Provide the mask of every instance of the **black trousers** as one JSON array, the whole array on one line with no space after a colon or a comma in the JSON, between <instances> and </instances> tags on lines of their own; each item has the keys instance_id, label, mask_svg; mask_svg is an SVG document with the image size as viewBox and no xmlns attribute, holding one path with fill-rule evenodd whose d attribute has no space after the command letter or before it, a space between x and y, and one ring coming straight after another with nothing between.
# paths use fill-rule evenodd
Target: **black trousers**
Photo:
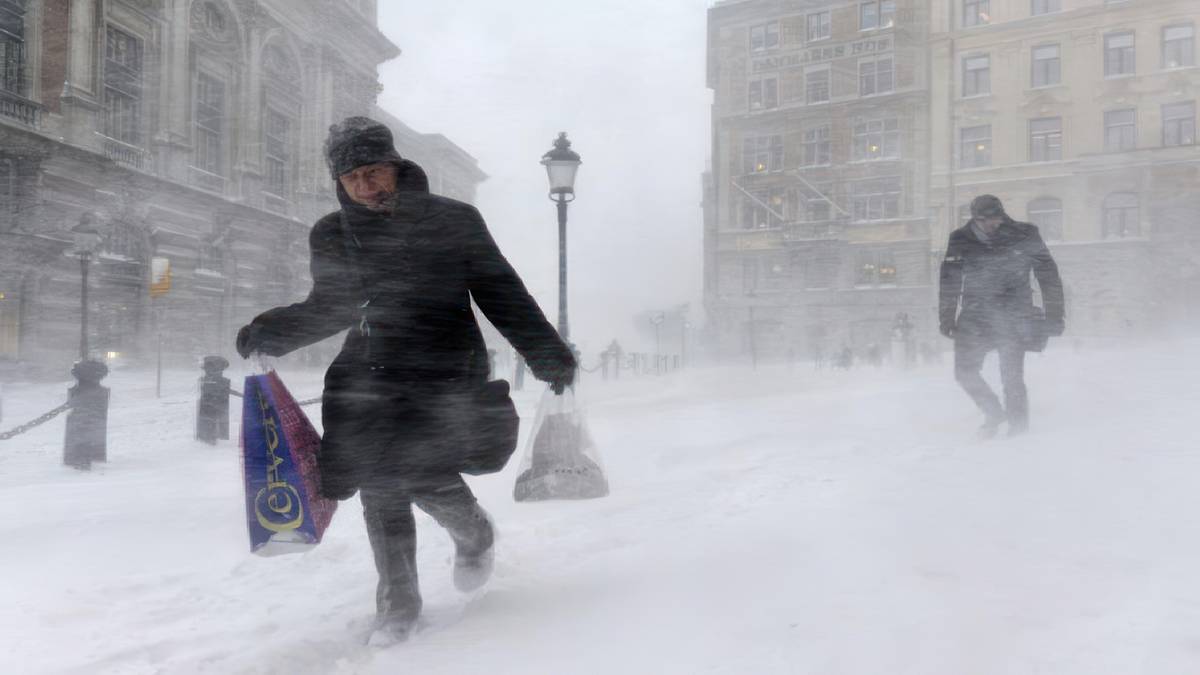
<instances>
[{"instance_id":1,"label":"black trousers","mask_svg":"<svg viewBox=\"0 0 1200 675\"><path fill-rule=\"evenodd\" d=\"M415 621L422 608L416 565L416 532L412 506L416 505L448 531L459 555L476 555L493 546L494 534L489 518L459 474L395 480L393 485L363 487L360 492L368 534L379 576L377 591L377 611L380 619L393 619L405 622Z\"/></svg>"},{"instance_id":2,"label":"black trousers","mask_svg":"<svg viewBox=\"0 0 1200 675\"><path fill-rule=\"evenodd\" d=\"M1025 350L1016 336L995 337L977 334L961 333L955 339L955 378L985 415L990 423L996 423L1008 419L1010 429L1022 431L1028 427L1028 397L1024 377ZM981 371L986 355L993 350L998 352L1000 373L1004 396L1004 406L982 376Z\"/></svg>"}]
</instances>

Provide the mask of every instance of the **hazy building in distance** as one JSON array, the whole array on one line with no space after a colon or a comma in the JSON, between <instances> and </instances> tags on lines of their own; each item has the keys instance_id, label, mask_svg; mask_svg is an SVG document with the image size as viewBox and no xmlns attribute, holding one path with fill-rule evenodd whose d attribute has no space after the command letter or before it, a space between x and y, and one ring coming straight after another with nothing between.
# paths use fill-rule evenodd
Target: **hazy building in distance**
<instances>
[{"instance_id":1,"label":"hazy building in distance","mask_svg":"<svg viewBox=\"0 0 1200 675\"><path fill-rule=\"evenodd\" d=\"M909 314L922 338L931 340L936 329L932 302L929 192L930 128L926 3L915 0L806 0L726 0L709 9L708 84L715 94L712 110L712 164L705 176L705 298L711 329L721 353L768 359L826 354L847 345L859 350L889 342L897 313Z\"/></svg>"},{"instance_id":2,"label":"hazy building in distance","mask_svg":"<svg viewBox=\"0 0 1200 675\"><path fill-rule=\"evenodd\" d=\"M71 254L71 231L91 212L104 238L91 268L90 341L93 353L114 359L145 360L153 351L160 328L168 357L183 362L207 354L230 354L235 329L264 308L302 298L309 288L307 234L314 220L337 207L321 147L330 124L347 116L377 114L378 65L401 52L376 26L376 1L188 0L0 0L0 257L0 357L39 364L58 372L77 355L80 318L80 264ZM441 136L416 134L388 116L402 148L424 162L436 187L469 201L482 174L471 157ZM154 260L169 260L172 289L160 298L149 297Z\"/></svg>"}]
</instances>

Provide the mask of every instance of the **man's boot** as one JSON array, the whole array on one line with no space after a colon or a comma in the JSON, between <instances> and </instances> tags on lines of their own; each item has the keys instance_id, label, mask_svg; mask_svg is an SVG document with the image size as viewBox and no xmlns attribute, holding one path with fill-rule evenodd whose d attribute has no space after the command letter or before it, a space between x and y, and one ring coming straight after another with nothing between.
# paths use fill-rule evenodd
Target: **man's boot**
<instances>
[{"instance_id":1,"label":"man's boot","mask_svg":"<svg viewBox=\"0 0 1200 675\"><path fill-rule=\"evenodd\" d=\"M989 440L995 438L998 433L1000 425L1004 421L1002 417L994 416L989 416L977 432L977 437L982 440Z\"/></svg>"}]
</instances>

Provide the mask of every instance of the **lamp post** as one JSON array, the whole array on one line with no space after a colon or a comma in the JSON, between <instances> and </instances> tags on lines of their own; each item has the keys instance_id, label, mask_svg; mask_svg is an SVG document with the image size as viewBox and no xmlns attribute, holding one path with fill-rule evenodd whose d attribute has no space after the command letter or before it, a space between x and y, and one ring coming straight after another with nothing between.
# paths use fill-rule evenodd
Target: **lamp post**
<instances>
[{"instance_id":1,"label":"lamp post","mask_svg":"<svg viewBox=\"0 0 1200 675\"><path fill-rule=\"evenodd\" d=\"M559 303L558 330L564 340L568 339L569 333L567 306L567 245L566 241L567 204L574 200L574 183L577 171L581 163L580 156L570 149L571 144L564 132L560 132L553 149L543 155L541 162L546 168L550 185L549 198L557 204L559 232Z\"/></svg>"},{"instance_id":2,"label":"lamp post","mask_svg":"<svg viewBox=\"0 0 1200 675\"><path fill-rule=\"evenodd\" d=\"M81 271L81 325L80 348L80 362L88 359L88 277L90 260L101 242L103 237L94 224L95 216L91 213L85 213L81 218L79 223L72 231L74 238L74 252L80 257Z\"/></svg>"},{"instance_id":3,"label":"lamp post","mask_svg":"<svg viewBox=\"0 0 1200 675\"><path fill-rule=\"evenodd\" d=\"M109 371L102 362L89 360L88 335L88 272L91 259L103 238L95 226L95 215L86 212L72 231L74 239L74 252L79 256L81 264L81 317L80 358L71 371L78 383L67 391L70 410L67 416L63 458L64 464L80 469L89 469L93 461L106 461L107 412L109 401L109 389L99 384Z\"/></svg>"}]
</instances>

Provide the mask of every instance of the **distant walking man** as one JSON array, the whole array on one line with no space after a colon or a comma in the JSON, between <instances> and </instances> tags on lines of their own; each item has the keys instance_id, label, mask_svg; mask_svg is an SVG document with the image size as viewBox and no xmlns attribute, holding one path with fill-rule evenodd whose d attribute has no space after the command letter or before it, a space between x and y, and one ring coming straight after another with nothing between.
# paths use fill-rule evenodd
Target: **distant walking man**
<instances>
[{"instance_id":1,"label":"distant walking man","mask_svg":"<svg viewBox=\"0 0 1200 675\"><path fill-rule=\"evenodd\" d=\"M994 438L1001 423L1007 421L1010 437L1028 430L1028 403L1024 375L1024 358L1026 350L1041 351L1048 336L1060 336L1064 330L1064 302L1062 282L1057 267L1036 226L1010 219L997 196L983 195L972 200L970 222L951 233L940 273L940 331L955 342L955 377L986 416L979 433L982 438ZM980 373L987 352L997 350L1005 401L1003 407ZM1037 278L1044 304L1041 311L1033 305L1030 272Z\"/></svg>"}]
</instances>

